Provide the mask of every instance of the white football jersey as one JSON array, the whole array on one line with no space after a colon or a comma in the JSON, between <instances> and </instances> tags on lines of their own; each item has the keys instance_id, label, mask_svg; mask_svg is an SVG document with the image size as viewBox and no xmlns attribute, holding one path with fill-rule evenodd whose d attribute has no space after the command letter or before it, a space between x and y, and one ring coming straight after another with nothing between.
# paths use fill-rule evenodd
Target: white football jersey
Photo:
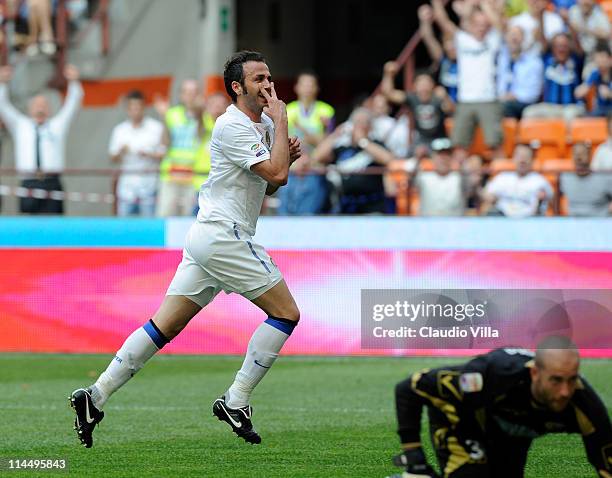
<instances>
[{"instance_id":1,"label":"white football jersey","mask_svg":"<svg viewBox=\"0 0 612 478\"><path fill-rule=\"evenodd\" d=\"M268 182L250 170L251 166L265 160L269 159L274 137L273 121L263 113L260 123L256 123L232 104L227 109L225 113L218 118L213 129L210 147L211 155L211 170L208 178L199 191L199 206L198 221L230 221L237 224L251 235L255 234L256 225L262 206Z\"/></svg>"}]
</instances>

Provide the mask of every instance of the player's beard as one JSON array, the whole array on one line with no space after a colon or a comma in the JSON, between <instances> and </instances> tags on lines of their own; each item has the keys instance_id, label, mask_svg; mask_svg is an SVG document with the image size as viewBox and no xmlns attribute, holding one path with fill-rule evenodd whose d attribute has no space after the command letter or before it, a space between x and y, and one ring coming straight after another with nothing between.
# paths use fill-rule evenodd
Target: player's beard
<instances>
[{"instance_id":1,"label":"player's beard","mask_svg":"<svg viewBox=\"0 0 612 478\"><path fill-rule=\"evenodd\" d=\"M533 394L536 401L555 413L560 413L566 408L569 403L569 399L555 399L550 392L543 387L536 386Z\"/></svg>"}]
</instances>

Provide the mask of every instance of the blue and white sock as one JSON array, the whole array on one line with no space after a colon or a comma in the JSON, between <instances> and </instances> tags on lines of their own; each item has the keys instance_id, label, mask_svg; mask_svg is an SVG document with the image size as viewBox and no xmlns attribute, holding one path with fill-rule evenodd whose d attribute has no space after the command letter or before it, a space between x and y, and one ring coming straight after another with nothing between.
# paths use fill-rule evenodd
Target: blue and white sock
<instances>
[{"instance_id":1,"label":"blue and white sock","mask_svg":"<svg viewBox=\"0 0 612 478\"><path fill-rule=\"evenodd\" d=\"M128 337L107 368L90 388L93 402L96 407L101 410L108 398L140 370L149 359L165 345L169 342L151 319L144 326L137 329Z\"/></svg>"},{"instance_id":2,"label":"blue and white sock","mask_svg":"<svg viewBox=\"0 0 612 478\"><path fill-rule=\"evenodd\" d=\"M250 340L242 367L237 373L234 381L226 393L226 405L231 408L241 408L248 405L251 394L253 390L272 366L284 344L291 334L297 323L285 319L269 316L267 320L256 329Z\"/></svg>"}]
</instances>

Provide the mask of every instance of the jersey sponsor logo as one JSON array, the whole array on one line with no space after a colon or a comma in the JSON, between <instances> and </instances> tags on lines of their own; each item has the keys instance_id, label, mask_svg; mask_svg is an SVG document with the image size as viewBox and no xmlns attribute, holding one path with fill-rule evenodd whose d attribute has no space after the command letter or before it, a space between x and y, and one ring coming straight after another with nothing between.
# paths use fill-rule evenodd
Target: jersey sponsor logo
<instances>
[{"instance_id":1,"label":"jersey sponsor logo","mask_svg":"<svg viewBox=\"0 0 612 478\"><path fill-rule=\"evenodd\" d=\"M461 390L465 393L469 393L480 392L483 387L483 378L481 373L477 372L471 373L465 373L460 375L459 381L459 385Z\"/></svg>"},{"instance_id":2,"label":"jersey sponsor logo","mask_svg":"<svg viewBox=\"0 0 612 478\"><path fill-rule=\"evenodd\" d=\"M258 157L262 156L267 152L263 149L262 149L256 153L255 156Z\"/></svg>"}]
</instances>

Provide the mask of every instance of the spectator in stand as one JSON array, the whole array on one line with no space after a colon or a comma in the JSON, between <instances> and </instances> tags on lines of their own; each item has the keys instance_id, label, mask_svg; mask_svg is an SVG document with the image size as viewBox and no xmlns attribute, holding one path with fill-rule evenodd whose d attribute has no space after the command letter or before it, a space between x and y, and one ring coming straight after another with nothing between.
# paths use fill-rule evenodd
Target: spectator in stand
<instances>
[{"instance_id":1,"label":"spectator in stand","mask_svg":"<svg viewBox=\"0 0 612 478\"><path fill-rule=\"evenodd\" d=\"M288 184L279 191L280 206L278 212L283 215L309 215L321 213L327 200L327 186L324 176L316 173L321 172L321 168L311 162L312 152L333 129L333 123L335 111L332 106L318 99L319 87L317 75L310 72L303 72L298 77L294 90L298 99L287 105L287 113L290 136L296 136L300 139L302 147L302 156L291 166Z\"/></svg>"},{"instance_id":2,"label":"spectator in stand","mask_svg":"<svg viewBox=\"0 0 612 478\"><path fill-rule=\"evenodd\" d=\"M471 215L475 215L479 213L481 200L482 190L486 182L487 178L483 171L483 158L478 155L471 155L461 164L461 168L464 179L466 201L467 203L467 209L466 214Z\"/></svg>"},{"instance_id":3,"label":"spectator in stand","mask_svg":"<svg viewBox=\"0 0 612 478\"><path fill-rule=\"evenodd\" d=\"M529 50L533 48L537 53L547 49L542 47L543 43L551 42L555 35L565 31L563 18L556 12L548 10L548 0L528 0L528 11L513 17L509 21L509 26L520 26L524 33L523 50Z\"/></svg>"},{"instance_id":4,"label":"spectator in stand","mask_svg":"<svg viewBox=\"0 0 612 478\"><path fill-rule=\"evenodd\" d=\"M202 134L199 146L194 161L194 167L193 186L196 192L196 204L194 208L194 215L197 215L199 208L197 199L201 186L208 178L211 166L210 151L210 143L215 122L218 117L225 112L230 103L228 96L222 92L217 92L208 96L205 101L205 107L202 122Z\"/></svg>"},{"instance_id":5,"label":"spectator in stand","mask_svg":"<svg viewBox=\"0 0 612 478\"><path fill-rule=\"evenodd\" d=\"M519 143L514 150L513 159L516 170L500 172L485 186L482 199L483 205L483 211L489 215L501 215L518 218L545 214L548 202L553 198L553 189L547 180L539 173L532 171L534 152L530 146Z\"/></svg>"},{"instance_id":6,"label":"spectator in stand","mask_svg":"<svg viewBox=\"0 0 612 478\"><path fill-rule=\"evenodd\" d=\"M609 42L611 31L610 21L607 15L595 0L578 0L576 5L572 6L567 14L566 23L576 32L579 43L586 57L585 62L589 66L594 59L593 56L599 41ZM591 68L589 67L587 73L590 73Z\"/></svg>"},{"instance_id":7,"label":"spectator in stand","mask_svg":"<svg viewBox=\"0 0 612 478\"><path fill-rule=\"evenodd\" d=\"M501 44L501 32L503 28L503 14L494 0L485 0L465 11L461 22L464 27L459 29L450 19L441 0L432 0L435 19L445 34L453 36L456 44L459 79L458 86L458 102L456 107L452 137L458 158L462 160L467 157L467 151L473 139L478 124L484 129L485 142L489 148L493 149L495 157L501 156L502 131L501 126L502 115L501 104L497 101L496 80L496 60Z\"/></svg>"},{"instance_id":8,"label":"spectator in stand","mask_svg":"<svg viewBox=\"0 0 612 478\"><path fill-rule=\"evenodd\" d=\"M523 30L518 26L508 27L505 37L505 43L498 58L498 72L497 77L498 95L502 103L504 116L520 119L524 109L528 106L537 102L542 97L544 66L540 56L531 50L523 51Z\"/></svg>"},{"instance_id":9,"label":"spectator in stand","mask_svg":"<svg viewBox=\"0 0 612 478\"><path fill-rule=\"evenodd\" d=\"M608 113L607 117L608 135L607 141L603 143L596 149L591 166L594 171L607 170L612 171L612 113Z\"/></svg>"},{"instance_id":10,"label":"spectator in stand","mask_svg":"<svg viewBox=\"0 0 612 478\"><path fill-rule=\"evenodd\" d=\"M407 123L407 116L403 115L397 120L390 116L390 106L385 96L381 94L376 94L362 105L369 109L372 114L372 128L371 135L372 139L382 143L397 157L407 157L409 148L409 126Z\"/></svg>"},{"instance_id":11,"label":"spectator in stand","mask_svg":"<svg viewBox=\"0 0 612 478\"><path fill-rule=\"evenodd\" d=\"M438 81L448 94L454 103L457 103L458 80L456 49L453 37L448 35L444 35L442 45L436 38L433 28L433 19L434 21L433 9L428 5L423 5L418 9L419 25L419 29L424 43L433 62L431 70L432 72L438 71Z\"/></svg>"},{"instance_id":12,"label":"spectator in stand","mask_svg":"<svg viewBox=\"0 0 612 478\"><path fill-rule=\"evenodd\" d=\"M454 106L445 89L441 87L436 88L435 82L429 74L425 73L418 74L414 83L414 93L402 91L394 87L394 78L399 70L397 62L389 61L384 66L384 72L381 87L381 91L390 102L396 104L405 104L413 114L414 122L413 154L418 158L426 157L429 153L431 143L434 139L446 136L444 121L446 114L451 113Z\"/></svg>"},{"instance_id":13,"label":"spectator in stand","mask_svg":"<svg viewBox=\"0 0 612 478\"><path fill-rule=\"evenodd\" d=\"M404 158L408 156L409 150L409 135L410 133L407 114L402 114L397 120L390 116L390 106L385 96L381 94L375 94L361 105L366 108L372 113L372 118L370 138L383 144L390 150L395 157L400 158ZM396 207L397 185L389 170L383 177L387 207L385 212L390 213L395 213Z\"/></svg>"},{"instance_id":14,"label":"spectator in stand","mask_svg":"<svg viewBox=\"0 0 612 478\"><path fill-rule=\"evenodd\" d=\"M463 176L458 170L452 170L453 152L452 142L447 138L438 138L431 143L433 171L417 172L413 183L419 194L419 216L463 216L466 206L466 184Z\"/></svg>"},{"instance_id":15,"label":"spectator in stand","mask_svg":"<svg viewBox=\"0 0 612 478\"><path fill-rule=\"evenodd\" d=\"M559 33L552 39L550 51L544 54L544 85L543 102L529 106L523 111L523 118L563 118L568 122L585 113L584 103L578 101L574 93L580 82L583 63L582 51L579 45L569 34Z\"/></svg>"},{"instance_id":16,"label":"spectator in stand","mask_svg":"<svg viewBox=\"0 0 612 478\"><path fill-rule=\"evenodd\" d=\"M9 101L7 84L12 78L12 68L8 66L0 67L0 117L13 137L16 168L22 179L22 187L29 189L41 189L51 194L62 191L61 174L65 166L66 139L70 125L80 106L84 91L79 81L79 72L77 68L68 64L63 72L68 84L67 94L63 105L56 115L50 117L50 106L46 97L42 95L35 96L29 100L27 116L18 111ZM40 198L31 196L20 198L20 212L32 214L64 214L63 201L57 197Z\"/></svg>"},{"instance_id":17,"label":"spectator in stand","mask_svg":"<svg viewBox=\"0 0 612 478\"><path fill-rule=\"evenodd\" d=\"M195 200L193 192L193 173L194 163L203 131L202 119L203 115L203 109L198 82L192 78L182 82L180 90L180 104L169 108L164 99L157 99L156 108L161 117L165 117L165 126L163 143L167 148L167 153L160 166L160 182L158 196L157 215L162 217L191 215L195 206Z\"/></svg>"},{"instance_id":18,"label":"spectator in stand","mask_svg":"<svg viewBox=\"0 0 612 478\"><path fill-rule=\"evenodd\" d=\"M603 173L593 174L590 166L591 160L591 149L589 144L583 143L576 143L572 148L575 173L562 173L560 179L560 192L568 198L568 215L573 216L593 217L608 216L612 213L612 175Z\"/></svg>"},{"instance_id":19,"label":"spectator in stand","mask_svg":"<svg viewBox=\"0 0 612 478\"><path fill-rule=\"evenodd\" d=\"M51 0L27 0L27 15L29 34L29 44L25 51L28 56L36 56L41 52L46 55L53 55L56 51L52 26L51 24L52 12Z\"/></svg>"},{"instance_id":20,"label":"spectator in stand","mask_svg":"<svg viewBox=\"0 0 612 478\"><path fill-rule=\"evenodd\" d=\"M385 213L385 195L382 174L360 174L367 168L371 166L385 167L395 159L392 153L379 142L370 138L372 116L370 111L360 106L351 114L350 123L341 125L316 147L312 155L314 160L323 163L335 163L338 171L341 175L340 211L345 214L358 214Z\"/></svg>"},{"instance_id":21,"label":"spectator in stand","mask_svg":"<svg viewBox=\"0 0 612 478\"><path fill-rule=\"evenodd\" d=\"M155 215L155 207L157 187L157 180L159 164L164 155L165 149L162 145L163 124L155 119L145 116L145 99L143 93L138 90L133 90L127 94L124 101L127 115L127 119L115 126L112 132L109 147L109 154L112 162L120 164L121 170L125 173L120 176L117 186L117 216L142 216L151 217Z\"/></svg>"},{"instance_id":22,"label":"spectator in stand","mask_svg":"<svg viewBox=\"0 0 612 478\"><path fill-rule=\"evenodd\" d=\"M575 89L575 97L583 101L587 96L593 87L595 90L595 103L592 110L588 113L592 116L607 116L612 110L612 59L609 45L607 41L599 41L593 56L596 69L592 71L584 83Z\"/></svg>"}]
</instances>

